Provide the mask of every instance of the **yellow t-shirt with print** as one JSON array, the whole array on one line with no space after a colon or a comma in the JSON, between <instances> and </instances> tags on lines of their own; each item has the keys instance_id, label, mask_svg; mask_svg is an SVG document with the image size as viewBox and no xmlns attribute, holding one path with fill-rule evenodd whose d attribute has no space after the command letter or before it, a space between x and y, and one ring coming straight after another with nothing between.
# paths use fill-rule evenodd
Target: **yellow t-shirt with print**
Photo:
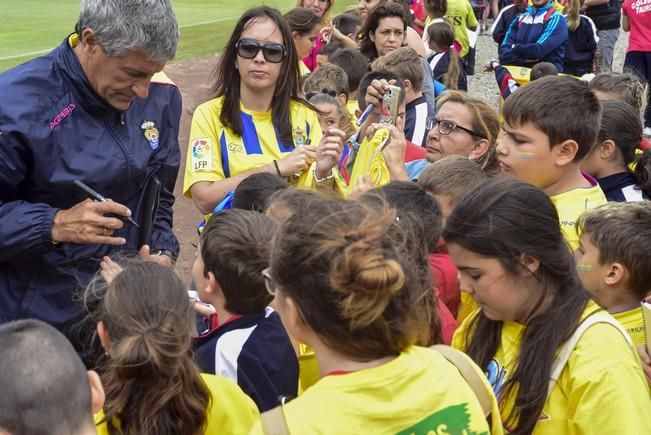
<instances>
[{"instance_id":1,"label":"yellow t-shirt with print","mask_svg":"<svg viewBox=\"0 0 651 435\"><path fill-rule=\"evenodd\" d=\"M458 41L461 46L460 56L467 56L470 46L468 32L468 27L477 27L478 23L470 2L467 0L448 0L447 4L446 17L453 26L455 33L455 40Z\"/></svg>"},{"instance_id":2,"label":"yellow t-shirt with print","mask_svg":"<svg viewBox=\"0 0 651 435\"><path fill-rule=\"evenodd\" d=\"M578 246L579 242L579 236L575 225L578 218L587 210L595 208L606 203L607 201L603 192L596 182L590 187L584 188L577 188L555 195L549 197L555 206L559 216L561 231L564 238L574 252Z\"/></svg>"},{"instance_id":3,"label":"yellow t-shirt with print","mask_svg":"<svg viewBox=\"0 0 651 435\"><path fill-rule=\"evenodd\" d=\"M614 434L636 434L647 433L651 427L651 403L648 386L635 349L628 343L620 331L611 325L600 323L589 327L575 347L564 370L546 402L533 434L538 435L588 434L593 433ZM512 372L519 356L524 325L512 321L503 323L500 344L494 357L485 370L495 393L499 397L504 383ZM457 330L452 343L453 347L462 350L467 350L466 333L474 316L470 316ZM602 311L594 302L589 301L582 315L582 319L593 313ZM513 405L513 398L508 398L502 408L502 419L506 418Z\"/></svg>"},{"instance_id":4,"label":"yellow t-shirt with print","mask_svg":"<svg viewBox=\"0 0 651 435\"><path fill-rule=\"evenodd\" d=\"M612 313L612 316L622 325L636 345L645 344L645 331L643 315L641 306L637 308L617 313Z\"/></svg>"},{"instance_id":5,"label":"yellow t-shirt with print","mask_svg":"<svg viewBox=\"0 0 651 435\"><path fill-rule=\"evenodd\" d=\"M205 432L207 434L239 435L248 433L259 418L258 408L249 396L244 393L235 382L227 378L208 374L200 374L212 397L212 402L208 411ZM94 416L98 435L108 435L108 429L104 419L104 415L101 411ZM120 427L119 422L115 425Z\"/></svg>"},{"instance_id":6,"label":"yellow t-shirt with print","mask_svg":"<svg viewBox=\"0 0 651 435\"><path fill-rule=\"evenodd\" d=\"M394 359L380 366L349 373L328 375L322 378L300 396L284 406L284 414L291 434L446 434L502 434L496 401L493 396L492 431L488 426L476 397L457 369L436 351L422 347L412 346ZM259 424L252 432L262 434L262 429ZM486 381L486 389L490 387Z\"/></svg>"},{"instance_id":7,"label":"yellow t-shirt with print","mask_svg":"<svg viewBox=\"0 0 651 435\"><path fill-rule=\"evenodd\" d=\"M295 145L311 144L316 145L320 142L322 135L316 112L300 103L292 101L290 107L290 118L294 144L284 144L277 133L272 120L272 111L262 112L251 111L241 106L241 116L243 127L243 136L236 136L230 129L223 126L219 119L223 104L223 97L218 97L200 105L194 112L191 126L184 181L183 192L186 197L191 197L190 189L193 184L203 181L217 181L250 171L280 159L292 151Z\"/></svg>"}]
</instances>

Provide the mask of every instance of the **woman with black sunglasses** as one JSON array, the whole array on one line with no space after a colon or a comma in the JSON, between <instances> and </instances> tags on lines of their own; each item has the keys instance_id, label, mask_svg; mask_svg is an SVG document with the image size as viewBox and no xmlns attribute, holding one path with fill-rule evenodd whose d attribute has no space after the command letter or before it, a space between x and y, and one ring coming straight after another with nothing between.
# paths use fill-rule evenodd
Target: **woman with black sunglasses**
<instances>
[{"instance_id":1,"label":"woman with black sunglasses","mask_svg":"<svg viewBox=\"0 0 651 435\"><path fill-rule=\"evenodd\" d=\"M309 169L315 185L327 188L343 188L335 168L342 151L343 131L334 128L321 132L316 112L306 101L300 98L300 86L298 60L289 27L276 9L265 7L258 7L246 11L239 20L223 52L216 70L216 80L214 86L215 98L199 106L193 114L183 191L185 195L191 197L196 207L203 213L210 213L219 202L244 179L253 173L268 172L296 180L301 173Z\"/></svg>"}]
</instances>

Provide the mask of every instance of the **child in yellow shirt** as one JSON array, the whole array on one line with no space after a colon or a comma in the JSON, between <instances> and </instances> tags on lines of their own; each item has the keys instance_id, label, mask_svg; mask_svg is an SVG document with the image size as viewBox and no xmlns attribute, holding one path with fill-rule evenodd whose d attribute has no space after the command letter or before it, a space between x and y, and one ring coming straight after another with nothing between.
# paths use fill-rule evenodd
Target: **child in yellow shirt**
<instances>
[{"instance_id":1,"label":"child in yellow shirt","mask_svg":"<svg viewBox=\"0 0 651 435\"><path fill-rule=\"evenodd\" d=\"M585 83L570 77L551 76L541 78L520 89L506 100L503 111L505 121L502 127L502 133L496 149L500 163L501 172L515 177L542 189L550 198L556 207L560 220L560 226L564 237L573 251L578 245L578 235L576 231L575 222L584 211L605 203L606 199L596 180L580 171L579 164L590 151L596 142L601 118L601 107L598 99Z\"/></svg>"},{"instance_id":2,"label":"child in yellow shirt","mask_svg":"<svg viewBox=\"0 0 651 435\"><path fill-rule=\"evenodd\" d=\"M558 435L585 433L646 433L651 425L651 405L648 388L636 352L625 331L609 315L590 300L577 275L573 259L561 234L558 215L551 200L538 188L511 178L499 177L488 181L464 196L448 218L443 234L450 254L460 273L461 285L477 302L481 309L464 321L455 334L453 346L466 352L486 373L500 404L500 411L506 431L519 434ZM579 330L580 325L587 328L577 337L576 345L561 353L569 337ZM556 369L560 354L569 355L567 363Z\"/></svg>"},{"instance_id":3,"label":"child in yellow shirt","mask_svg":"<svg viewBox=\"0 0 651 435\"><path fill-rule=\"evenodd\" d=\"M620 203L612 202L587 212L580 218L577 224L581 233L579 246L575 253L577 268L583 285L597 303L602 306L618 320L630 335L636 345L643 344L645 340L643 317L640 303L651 289L651 205L649 201Z\"/></svg>"}]
</instances>

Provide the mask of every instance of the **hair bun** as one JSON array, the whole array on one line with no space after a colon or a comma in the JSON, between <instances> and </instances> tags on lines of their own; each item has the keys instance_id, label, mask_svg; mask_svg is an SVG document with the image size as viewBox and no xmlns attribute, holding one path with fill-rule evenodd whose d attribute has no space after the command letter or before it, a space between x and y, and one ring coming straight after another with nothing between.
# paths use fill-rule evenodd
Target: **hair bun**
<instances>
[{"instance_id":1,"label":"hair bun","mask_svg":"<svg viewBox=\"0 0 651 435\"><path fill-rule=\"evenodd\" d=\"M343 295L340 305L342 317L348 319L352 330L369 325L382 315L393 296L401 290L405 283L405 275L399 262L393 259L386 258L383 253L381 237L386 230L386 222L378 222L367 225L362 225L344 236L345 247L333 262L330 275L330 283L333 289Z\"/></svg>"}]
</instances>

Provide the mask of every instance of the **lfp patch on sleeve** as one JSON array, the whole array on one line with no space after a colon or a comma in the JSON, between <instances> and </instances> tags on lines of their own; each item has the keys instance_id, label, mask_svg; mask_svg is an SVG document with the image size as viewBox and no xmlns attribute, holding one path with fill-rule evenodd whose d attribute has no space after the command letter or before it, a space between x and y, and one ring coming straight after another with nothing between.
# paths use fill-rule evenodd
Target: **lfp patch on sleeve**
<instances>
[{"instance_id":1,"label":"lfp patch on sleeve","mask_svg":"<svg viewBox=\"0 0 651 435\"><path fill-rule=\"evenodd\" d=\"M192 171L201 171L212 170L213 154L213 148L211 138L197 138L192 143Z\"/></svg>"}]
</instances>

